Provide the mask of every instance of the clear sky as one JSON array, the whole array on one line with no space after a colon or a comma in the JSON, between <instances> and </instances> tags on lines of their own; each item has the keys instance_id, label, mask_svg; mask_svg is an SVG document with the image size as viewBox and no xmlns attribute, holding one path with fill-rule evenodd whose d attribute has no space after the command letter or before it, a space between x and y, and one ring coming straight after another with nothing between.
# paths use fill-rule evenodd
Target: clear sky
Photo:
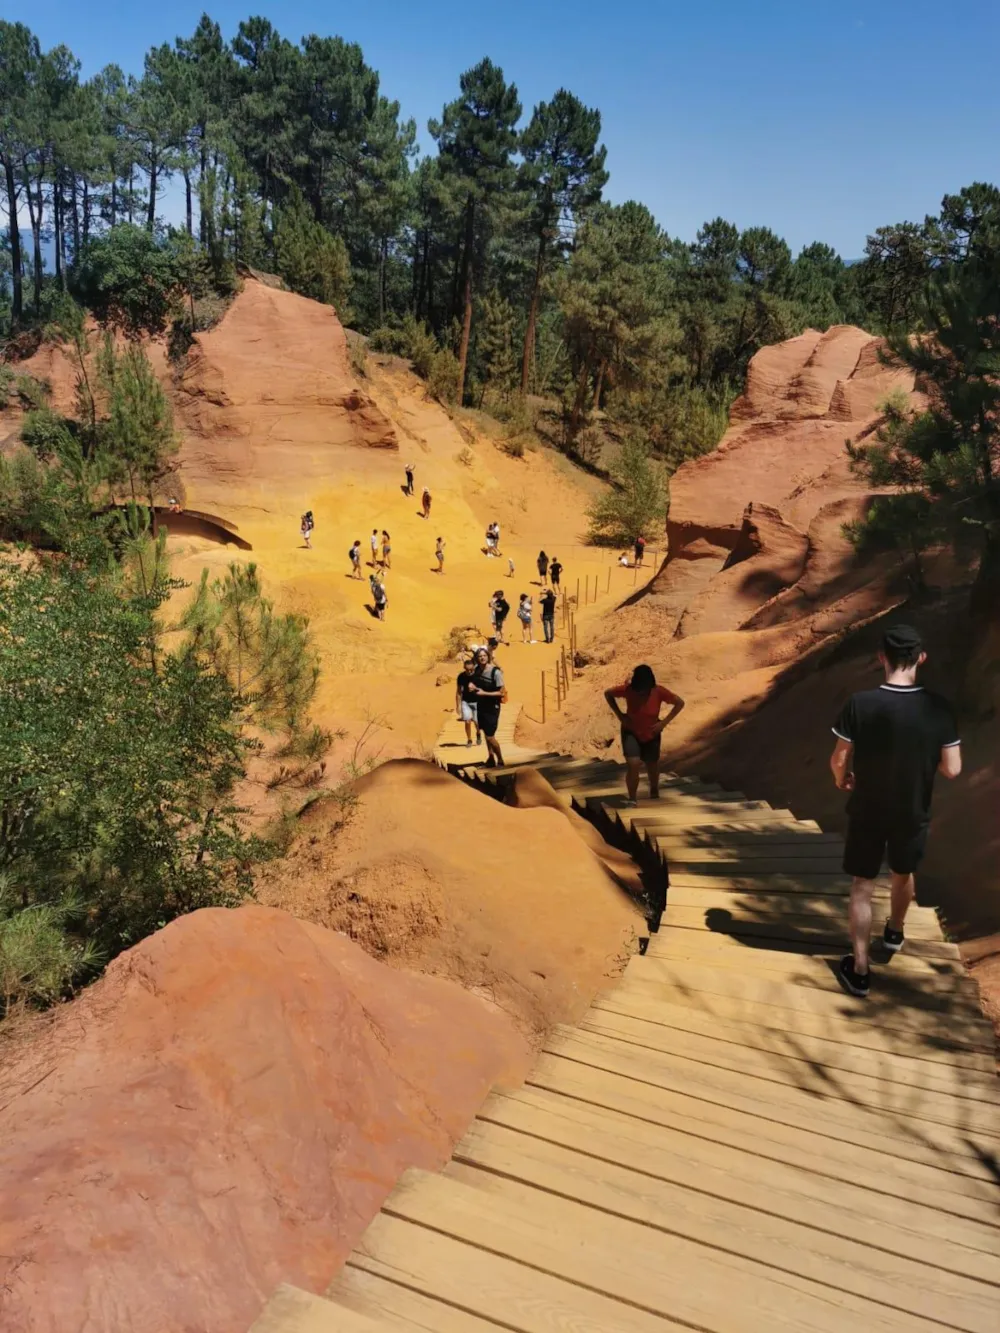
<instances>
[{"instance_id":1,"label":"clear sky","mask_svg":"<svg viewBox=\"0 0 1000 1333\"><path fill-rule=\"evenodd\" d=\"M830 242L848 259L861 255L866 235L877 226L934 212L942 195L980 178L1000 184L1000 0L970 0L958 9L935 0L686 0L505 0L364 0L341 8L311 0L138 3L134 0L2 0L2 17L29 24L46 47L63 41L81 58L86 76L110 61L139 74L147 47L191 32L205 7L230 38L241 18L263 12L289 40L314 31L360 42L367 61L382 74L382 90L417 120L422 145L429 146L425 122L456 94L458 74L488 54L517 85L527 112L562 85L602 112L611 179L607 195L616 202L633 196L648 205L669 234L690 240L704 220L721 215L740 225L769 225L797 249L815 239Z\"/></svg>"}]
</instances>

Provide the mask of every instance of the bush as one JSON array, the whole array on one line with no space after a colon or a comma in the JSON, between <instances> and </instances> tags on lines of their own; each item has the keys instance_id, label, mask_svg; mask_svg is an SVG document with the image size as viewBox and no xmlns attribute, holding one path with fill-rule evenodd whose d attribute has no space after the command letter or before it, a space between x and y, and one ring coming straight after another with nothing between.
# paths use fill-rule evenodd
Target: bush
<instances>
[{"instance_id":1,"label":"bush","mask_svg":"<svg viewBox=\"0 0 1000 1333\"><path fill-rule=\"evenodd\" d=\"M29 411L21 427L21 439L39 458L50 458L62 452L70 435L70 430L64 418L49 408L42 408Z\"/></svg>"},{"instance_id":2,"label":"bush","mask_svg":"<svg viewBox=\"0 0 1000 1333\"><path fill-rule=\"evenodd\" d=\"M651 459L648 443L639 436L633 435L625 439L619 456L609 468L613 483L612 488L593 503L588 512L590 520L590 541L603 544L625 545L663 523L667 508L667 491L662 467Z\"/></svg>"},{"instance_id":3,"label":"bush","mask_svg":"<svg viewBox=\"0 0 1000 1333\"><path fill-rule=\"evenodd\" d=\"M14 391L22 407L29 411L45 408L51 393L51 387L47 382L25 373L14 375Z\"/></svg>"},{"instance_id":4,"label":"bush","mask_svg":"<svg viewBox=\"0 0 1000 1333\"><path fill-rule=\"evenodd\" d=\"M82 916L79 904L73 898L54 904L39 904L23 907L5 883L0 880L0 1017L21 1004L43 1005L52 1003L67 993L75 982L82 979L99 965L101 956L94 942L72 937L68 931Z\"/></svg>"},{"instance_id":5,"label":"bush","mask_svg":"<svg viewBox=\"0 0 1000 1333\"><path fill-rule=\"evenodd\" d=\"M448 349L441 349L433 355L427 377L428 391L431 397L444 404L454 404L458 397L458 379L459 365L457 357Z\"/></svg>"},{"instance_id":6,"label":"bush","mask_svg":"<svg viewBox=\"0 0 1000 1333\"><path fill-rule=\"evenodd\" d=\"M365 340L360 334L347 333L349 363L354 374L361 378L367 377L367 352Z\"/></svg>"},{"instance_id":7,"label":"bush","mask_svg":"<svg viewBox=\"0 0 1000 1333\"><path fill-rule=\"evenodd\" d=\"M412 314L407 314L398 326L382 325L369 335L368 346L373 351L400 356L410 360L414 371L422 378L428 379L433 371L434 360L440 349L437 340L424 324L414 318Z\"/></svg>"},{"instance_id":8,"label":"bush","mask_svg":"<svg viewBox=\"0 0 1000 1333\"><path fill-rule=\"evenodd\" d=\"M120 223L101 236L90 240L82 253L75 277L75 286L81 302L90 309L101 324L121 330L128 337L134 339L145 333L155 335L163 332L167 326L178 275L173 255L142 226Z\"/></svg>"},{"instance_id":9,"label":"bush","mask_svg":"<svg viewBox=\"0 0 1000 1333\"><path fill-rule=\"evenodd\" d=\"M319 223L298 189L293 187L288 200L278 209L274 238L278 273L293 291L335 307L343 324L350 318L347 302L351 284L351 270L346 246L340 236L335 236Z\"/></svg>"},{"instance_id":10,"label":"bush","mask_svg":"<svg viewBox=\"0 0 1000 1333\"><path fill-rule=\"evenodd\" d=\"M0 363L0 410L3 410L8 404L14 385L14 373L10 367Z\"/></svg>"}]
</instances>

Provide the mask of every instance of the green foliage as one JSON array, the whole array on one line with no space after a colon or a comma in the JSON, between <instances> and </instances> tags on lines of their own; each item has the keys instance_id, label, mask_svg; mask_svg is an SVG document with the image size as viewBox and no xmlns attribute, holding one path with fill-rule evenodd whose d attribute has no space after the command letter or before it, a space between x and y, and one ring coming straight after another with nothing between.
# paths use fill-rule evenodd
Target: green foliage
<instances>
[{"instance_id":1,"label":"green foliage","mask_svg":"<svg viewBox=\"0 0 1000 1333\"><path fill-rule=\"evenodd\" d=\"M334 306L344 323L350 320L347 302L351 284L350 264L345 244L342 239L329 233L316 219L300 193L294 189L288 200L278 211L275 229L275 250L278 272L293 291Z\"/></svg>"},{"instance_id":2,"label":"green foliage","mask_svg":"<svg viewBox=\"0 0 1000 1333\"><path fill-rule=\"evenodd\" d=\"M283 728L294 734L306 725L308 709L316 690L319 674L318 657L312 645L306 617L290 614L276 616L272 603L264 596L255 564L241 565L233 562L224 576L210 583L205 569L195 597L180 622L188 634L185 653L229 682L249 721L267 730Z\"/></svg>"},{"instance_id":3,"label":"green foliage","mask_svg":"<svg viewBox=\"0 0 1000 1333\"><path fill-rule=\"evenodd\" d=\"M458 401L460 394L460 367L458 359L450 349L444 347L435 352L431 360L427 376L428 392L431 397L444 404L453 404Z\"/></svg>"},{"instance_id":4,"label":"green foliage","mask_svg":"<svg viewBox=\"0 0 1000 1333\"><path fill-rule=\"evenodd\" d=\"M172 297L178 278L173 255L143 227L121 224L104 235L91 240L81 255L75 281L77 295L103 326L119 330L132 340L146 334L159 334L165 330L171 309Z\"/></svg>"},{"instance_id":5,"label":"green foliage","mask_svg":"<svg viewBox=\"0 0 1000 1333\"><path fill-rule=\"evenodd\" d=\"M0 828L0 868L6 888L4 950L17 930L21 958L26 935L39 955L56 957L20 986L51 991L70 980L67 956L51 948L49 929L66 930L69 905L78 902L86 912L74 929L80 941L110 956L178 914L204 905L232 903L248 888L247 866L257 851L243 836L228 795L242 771L247 746L240 733L241 706L227 682L188 655L166 656L153 666L154 612L161 594L141 599L122 597L111 578L86 573L74 565L26 567L0 560ZM45 907L43 915L11 927L11 894L22 911Z\"/></svg>"},{"instance_id":6,"label":"green foliage","mask_svg":"<svg viewBox=\"0 0 1000 1333\"><path fill-rule=\"evenodd\" d=\"M21 440L40 458L50 458L64 450L68 446L69 429L64 418L47 407L28 412L22 424L21 431Z\"/></svg>"},{"instance_id":7,"label":"green foliage","mask_svg":"<svg viewBox=\"0 0 1000 1333\"><path fill-rule=\"evenodd\" d=\"M30 411L44 409L49 399L51 391L48 384L26 373L14 374L13 383L13 389L20 406Z\"/></svg>"},{"instance_id":8,"label":"green foliage","mask_svg":"<svg viewBox=\"0 0 1000 1333\"><path fill-rule=\"evenodd\" d=\"M111 471L112 480L128 485L133 499L138 495L148 498L152 505L157 486L169 471L179 443L174 432L170 403L157 379L144 349L132 342L120 350L107 337L100 351L99 370L108 401L108 417L102 428L101 440Z\"/></svg>"},{"instance_id":9,"label":"green foliage","mask_svg":"<svg viewBox=\"0 0 1000 1333\"><path fill-rule=\"evenodd\" d=\"M651 458L647 444L642 438L633 435L624 440L618 457L611 466L612 487L596 499L588 511L590 522L590 541L601 544L623 545L633 542L637 536L650 534L661 529L666 516L667 504L666 482L662 467Z\"/></svg>"},{"instance_id":10,"label":"green foliage","mask_svg":"<svg viewBox=\"0 0 1000 1333\"><path fill-rule=\"evenodd\" d=\"M9 886L9 878L0 878L0 1017L19 1005L41 1006L53 1003L67 993L75 983L91 974L101 962L100 951L93 940L82 939L75 931L83 915L79 902L69 897L57 903L41 903L23 907Z\"/></svg>"}]
</instances>

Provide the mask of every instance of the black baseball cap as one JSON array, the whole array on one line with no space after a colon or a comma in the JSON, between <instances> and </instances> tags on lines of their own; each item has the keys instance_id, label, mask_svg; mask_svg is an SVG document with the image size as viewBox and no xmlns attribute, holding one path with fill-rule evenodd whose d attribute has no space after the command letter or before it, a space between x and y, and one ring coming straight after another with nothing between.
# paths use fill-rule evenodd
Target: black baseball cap
<instances>
[{"instance_id":1,"label":"black baseball cap","mask_svg":"<svg viewBox=\"0 0 1000 1333\"><path fill-rule=\"evenodd\" d=\"M914 627L904 624L897 624L887 628L883 636L883 645L885 649L898 652L918 652L923 650L923 643L921 635Z\"/></svg>"}]
</instances>

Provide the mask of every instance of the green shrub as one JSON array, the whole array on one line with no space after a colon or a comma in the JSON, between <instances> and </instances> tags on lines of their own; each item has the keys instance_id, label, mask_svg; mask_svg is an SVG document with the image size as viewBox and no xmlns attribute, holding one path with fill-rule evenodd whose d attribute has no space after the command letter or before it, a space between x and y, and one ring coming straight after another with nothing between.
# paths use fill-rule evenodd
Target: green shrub
<instances>
[{"instance_id":1,"label":"green shrub","mask_svg":"<svg viewBox=\"0 0 1000 1333\"><path fill-rule=\"evenodd\" d=\"M660 528L665 518L667 509L667 490L662 466L651 458L648 444L640 436L632 435L625 440L619 456L609 468L613 482L612 488L596 499L588 511L590 522L590 540L596 543L622 545L630 543L638 536Z\"/></svg>"},{"instance_id":2,"label":"green shrub","mask_svg":"<svg viewBox=\"0 0 1000 1333\"><path fill-rule=\"evenodd\" d=\"M21 406L27 410L41 409L45 407L51 394L51 385L46 382L28 374L22 373L14 375L14 390Z\"/></svg>"},{"instance_id":3,"label":"green shrub","mask_svg":"<svg viewBox=\"0 0 1000 1333\"><path fill-rule=\"evenodd\" d=\"M448 349L440 349L433 356L427 376L429 395L444 404L454 404L458 397L458 377L459 365L457 357Z\"/></svg>"},{"instance_id":4,"label":"green shrub","mask_svg":"<svg viewBox=\"0 0 1000 1333\"><path fill-rule=\"evenodd\" d=\"M60 453L71 433L64 418L46 407L29 411L21 427L21 439L39 458L50 458Z\"/></svg>"},{"instance_id":5,"label":"green shrub","mask_svg":"<svg viewBox=\"0 0 1000 1333\"><path fill-rule=\"evenodd\" d=\"M21 1004L41 1005L50 1004L65 995L73 985L95 969L102 960L94 942L71 937L69 929L82 915L80 905L72 898L56 904L37 904L23 907L9 887L9 881L0 881L0 1017Z\"/></svg>"},{"instance_id":6,"label":"green shrub","mask_svg":"<svg viewBox=\"0 0 1000 1333\"><path fill-rule=\"evenodd\" d=\"M374 329L368 336L368 346L371 351L390 355L403 356L407 355L408 342L403 329L397 326L382 325Z\"/></svg>"},{"instance_id":7,"label":"green shrub","mask_svg":"<svg viewBox=\"0 0 1000 1333\"><path fill-rule=\"evenodd\" d=\"M355 374L360 378L365 378L367 374L367 353L365 341L361 335L348 336L348 353L350 366Z\"/></svg>"},{"instance_id":8,"label":"green shrub","mask_svg":"<svg viewBox=\"0 0 1000 1333\"><path fill-rule=\"evenodd\" d=\"M8 404L14 385L14 373L10 367L5 365L0 364L0 410L3 410Z\"/></svg>"}]
</instances>

